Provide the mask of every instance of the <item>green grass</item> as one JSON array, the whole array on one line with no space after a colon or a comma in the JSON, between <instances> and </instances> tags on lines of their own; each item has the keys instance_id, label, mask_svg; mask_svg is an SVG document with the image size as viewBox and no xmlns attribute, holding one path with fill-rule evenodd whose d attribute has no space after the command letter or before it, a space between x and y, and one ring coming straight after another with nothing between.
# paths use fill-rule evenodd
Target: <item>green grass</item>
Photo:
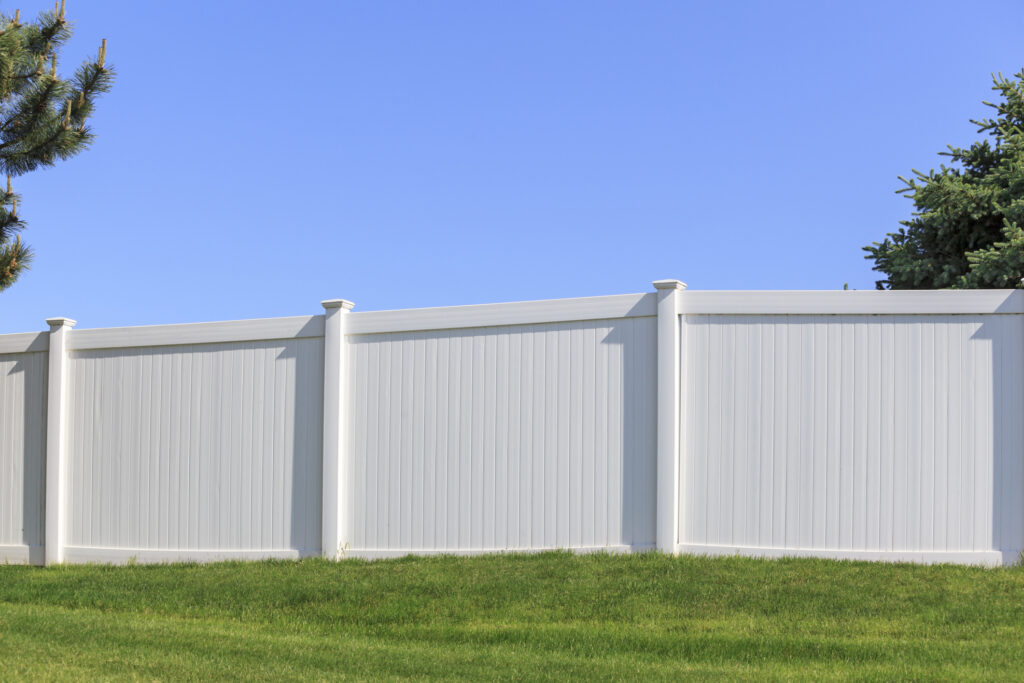
<instances>
[{"instance_id":1,"label":"green grass","mask_svg":"<svg viewBox=\"0 0 1024 683\"><path fill-rule=\"evenodd\" d=\"M367 562L353 560L110 567L66 566L47 569L0 565L0 681L21 678L373 678L382 677L521 678L709 678L938 678L1011 679L1024 677L1024 570L834 562L819 560L670 557L656 554L579 556L551 553L467 558L439 557Z\"/></svg>"}]
</instances>

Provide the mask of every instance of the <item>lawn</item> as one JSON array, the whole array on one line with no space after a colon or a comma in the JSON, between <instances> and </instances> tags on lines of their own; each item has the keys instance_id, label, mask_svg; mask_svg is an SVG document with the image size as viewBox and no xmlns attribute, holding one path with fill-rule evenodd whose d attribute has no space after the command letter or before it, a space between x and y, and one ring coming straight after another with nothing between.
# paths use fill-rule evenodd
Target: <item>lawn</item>
<instances>
[{"instance_id":1,"label":"lawn","mask_svg":"<svg viewBox=\"0 0 1024 683\"><path fill-rule=\"evenodd\" d=\"M1021 678L1024 674L1024 570L834 562L822 560L671 557L656 554L575 556L561 552L536 555L414 558L377 562L316 560L198 565L25 567L0 565L0 678L374 678L378 677L515 678L662 678L726 676L746 678Z\"/></svg>"}]
</instances>

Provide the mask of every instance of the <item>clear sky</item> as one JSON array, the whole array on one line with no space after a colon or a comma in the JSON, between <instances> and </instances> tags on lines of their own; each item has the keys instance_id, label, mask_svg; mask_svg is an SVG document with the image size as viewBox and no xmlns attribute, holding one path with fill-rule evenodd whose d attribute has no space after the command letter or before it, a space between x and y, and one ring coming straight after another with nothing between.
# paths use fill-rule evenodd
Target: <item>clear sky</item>
<instances>
[{"instance_id":1,"label":"clear sky","mask_svg":"<svg viewBox=\"0 0 1024 683\"><path fill-rule=\"evenodd\" d=\"M860 248L899 226L912 204L894 193L898 175L936 166L946 143L967 144L978 137L968 119L985 114L992 72L1024 68L1024 12L1018 2L616 2L338 1L325 2L69 0L77 35L64 53L65 73L108 38L108 59L120 72L114 90L99 101L94 148L67 163L15 180L36 263L0 300L0 333L44 329L46 316L69 315L83 328L319 313L322 298L349 298L362 310L477 303L649 291L654 278L680 278L696 289L811 289L872 288L876 278ZM33 15L51 3L0 4Z\"/></svg>"}]
</instances>

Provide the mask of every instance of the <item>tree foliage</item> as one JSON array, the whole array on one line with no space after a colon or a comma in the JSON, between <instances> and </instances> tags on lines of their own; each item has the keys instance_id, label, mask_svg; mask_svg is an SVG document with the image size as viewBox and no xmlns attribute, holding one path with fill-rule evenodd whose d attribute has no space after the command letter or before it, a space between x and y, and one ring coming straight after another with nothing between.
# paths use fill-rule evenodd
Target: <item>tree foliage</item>
<instances>
[{"instance_id":1,"label":"tree foliage","mask_svg":"<svg viewBox=\"0 0 1024 683\"><path fill-rule=\"evenodd\" d=\"M879 289L984 288L1019 288L1024 274L1024 74L1023 70L1011 79L1000 74L993 77L993 89L1001 95L999 103L983 102L995 110L995 117L972 120L988 138L976 142L967 148L948 147L948 151L939 153L952 159L952 165L924 173L914 170L914 178L899 178L906 185L898 191L912 199L916 209L911 219L901 222L902 227L883 241L864 248L875 262L874 269L888 276L876 283Z\"/></svg>"},{"instance_id":2,"label":"tree foliage","mask_svg":"<svg viewBox=\"0 0 1024 683\"><path fill-rule=\"evenodd\" d=\"M87 60L66 80L58 74L59 52L73 32L65 16L64 0L51 11L42 13L33 21L22 22L18 11L12 17L0 13L0 173L7 176L6 190L0 190L0 291L9 287L29 264L33 253L18 234L25 226L18 214L19 197L13 191L11 178L71 157L86 149L94 137L86 121L93 112L95 96L110 89L114 74L112 68L105 64L106 45L104 40L95 60Z\"/></svg>"}]
</instances>

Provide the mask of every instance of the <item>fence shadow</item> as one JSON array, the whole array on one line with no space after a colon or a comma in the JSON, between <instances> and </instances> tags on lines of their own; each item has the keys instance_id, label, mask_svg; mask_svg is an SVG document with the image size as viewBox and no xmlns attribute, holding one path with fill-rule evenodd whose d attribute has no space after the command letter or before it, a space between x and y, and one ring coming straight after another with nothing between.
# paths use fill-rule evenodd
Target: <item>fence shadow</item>
<instances>
[{"instance_id":1,"label":"fence shadow","mask_svg":"<svg viewBox=\"0 0 1024 683\"><path fill-rule=\"evenodd\" d=\"M22 476L21 484L22 518L21 543L29 547L30 561L35 564L41 563L44 538L44 489L45 465L47 360L46 354L23 354L9 367L8 377L20 375L24 389L22 411L22 431L21 454L14 454L16 458L20 457Z\"/></svg>"},{"instance_id":2,"label":"fence shadow","mask_svg":"<svg viewBox=\"0 0 1024 683\"><path fill-rule=\"evenodd\" d=\"M621 384L621 433L622 475L620 519L621 525L621 544L642 547L655 545L656 503L654 492L656 488L657 441L657 340L656 317L618 319L611 322L612 328L602 339L600 343L618 346L622 361L619 380Z\"/></svg>"},{"instance_id":3,"label":"fence shadow","mask_svg":"<svg viewBox=\"0 0 1024 683\"><path fill-rule=\"evenodd\" d=\"M324 354L322 341L318 344L311 339L281 340L282 348L276 356L277 361L292 360L294 364L294 422L292 429L291 486L291 501L289 534L290 546L296 549L304 556L320 554L322 542L322 471L323 408L324 373L323 362ZM281 458L285 454L275 454Z\"/></svg>"},{"instance_id":4,"label":"fence shadow","mask_svg":"<svg viewBox=\"0 0 1024 683\"><path fill-rule=\"evenodd\" d=\"M991 548L1003 553L1003 562L1016 562L1024 545L1024 315L985 315L976 333L971 337L972 341L987 340L991 346L992 384L991 407L991 453L971 453L975 457L992 457Z\"/></svg>"}]
</instances>

